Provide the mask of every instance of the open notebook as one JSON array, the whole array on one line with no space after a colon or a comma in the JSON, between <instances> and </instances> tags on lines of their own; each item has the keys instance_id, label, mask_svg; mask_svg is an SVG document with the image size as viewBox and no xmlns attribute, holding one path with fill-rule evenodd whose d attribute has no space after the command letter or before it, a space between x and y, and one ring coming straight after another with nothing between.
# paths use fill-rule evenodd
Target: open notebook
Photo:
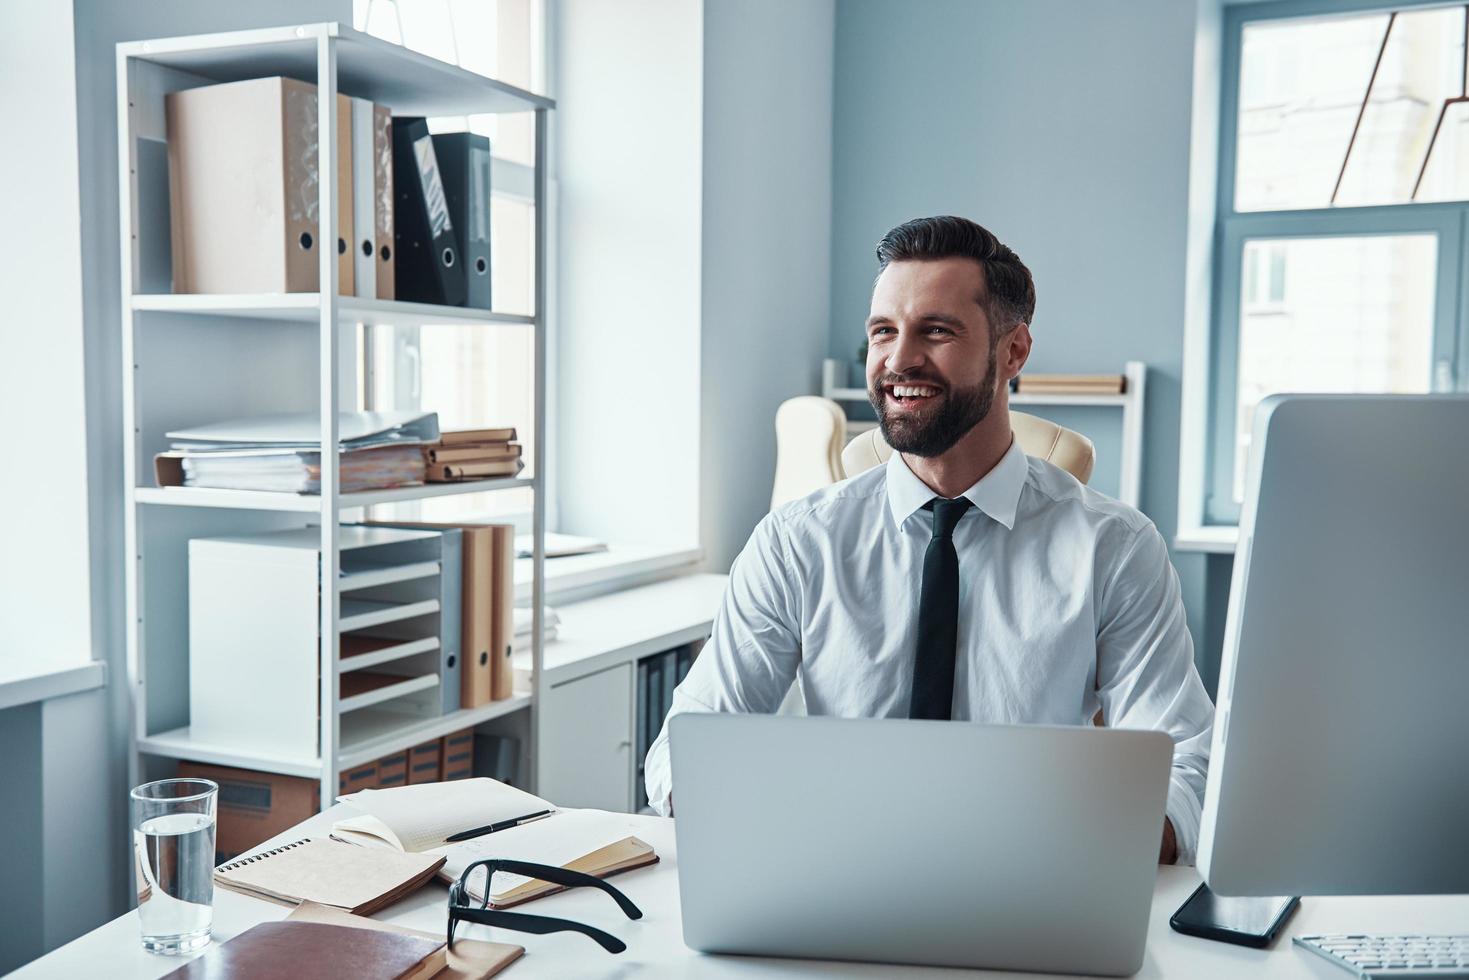
<instances>
[{"instance_id":1,"label":"open notebook","mask_svg":"<svg viewBox=\"0 0 1469 980\"><path fill-rule=\"evenodd\" d=\"M445 845L448 838L463 831L555 810L554 804L491 778L475 778L443 782L415 784L388 789L369 789L337 799L362 811L364 815L335 822L332 834L345 841L364 844L385 843L398 850L411 853L422 852Z\"/></svg>"},{"instance_id":2,"label":"open notebook","mask_svg":"<svg viewBox=\"0 0 1469 980\"><path fill-rule=\"evenodd\" d=\"M438 877L453 882L472 862L487 858L504 858L562 867L603 878L658 862L659 858L651 846L635 836L636 823L626 815L594 810L561 810L549 818L431 851L447 858ZM502 872L495 875L488 898L492 908L506 908L563 890L560 885ZM479 880L470 879L470 896L479 902L485 899Z\"/></svg>"},{"instance_id":3,"label":"open notebook","mask_svg":"<svg viewBox=\"0 0 1469 980\"><path fill-rule=\"evenodd\" d=\"M368 916L414 891L431 879L444 863L443 855L397 853L383 849L368 850L325 838L306 838L219 866L213 874L218 886L279 904L292 905L309 901Z\"/></svg>"},{"instance_id":4,"label":"open notebook","mask_svg":"<svg viewBox=\"0 0 1469 980\"><path fill-rule=\"evenodd\" d=\"M445 858L438 876L452 883L470 863L483 858L498 857L566 867L603 877L658 861L652 847L635 837L635 825L623 815L587 810L557 811L550 802L492 779L473 779L364 791L339 799L366 812L333 824L333 836L348 842ZM497 908L517 904L562 889L551 883L497 873L492 884L491 904ZM462 831L536 814L550 809L550 816L458 843L449 843L446 838Z\"/></svg>"}]
</instances>

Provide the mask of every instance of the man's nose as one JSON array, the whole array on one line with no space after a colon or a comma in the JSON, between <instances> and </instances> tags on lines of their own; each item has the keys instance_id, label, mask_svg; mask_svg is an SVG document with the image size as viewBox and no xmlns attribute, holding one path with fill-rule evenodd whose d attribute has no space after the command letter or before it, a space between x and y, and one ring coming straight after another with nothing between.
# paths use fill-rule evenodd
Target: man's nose
<instances>
[{"instance_id":1,"label":"man's nose","mask_svg":"<svg viewBox=\"0 0 1469 980\"><path fill-rule=\"evenodd\" d=\"M924 363L924 355L917 337L907 331L900 331L898 336L890 351L885 365L889 373L902 375L914 370Z\"/></svg>"}]
</instances>

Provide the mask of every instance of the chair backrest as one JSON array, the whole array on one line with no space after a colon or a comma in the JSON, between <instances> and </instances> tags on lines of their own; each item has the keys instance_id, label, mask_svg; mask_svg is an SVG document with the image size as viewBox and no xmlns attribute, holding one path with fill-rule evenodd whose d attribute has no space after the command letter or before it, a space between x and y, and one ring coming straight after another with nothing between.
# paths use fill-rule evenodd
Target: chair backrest
<instances>
[{"instance_id":1,"label":"chair backrest","mask_svg":"<svg viewBox=\"0 0 1469 980\"><path fill-rule=\"evenodd\" d=\"M817 396L800 396L789 399L780 405L776 414L777 462L771 504L771 509L843 479L842 450L846 440L846 415L835 401Z\"/></svg>"},{"instance_id":2,"label":"chair backrest","mask_svg":"<svg viewBox=\"0 0 1469 980\"><path fill-rule=\"evenodd\" d=\"M885 462L893 453L876 427L846 441L846 415L836 402L819 396L800 396L785 401L776 412L777 463L771 504L772 508ZM1013 410L1010 414L1014 435L1025 454L1048 460L1086 484L1092 473L1096 449L1087 437L1049 421Z\"/></svg>"},{"instance_id":3,"label":"chair backrest","mask_svg":"<svg viewBox=\"0 0 1469 980\"><path fill-rule=\"evenodd\" d=\"M1087 437L1048 420L1013 410L1010 414L1012 431L1022 451L1028 455L1044 459L1065 470L1084 484L1089 481L1095 463L1095 447ZM849 478L887 461L893 451L883 438L879 429L874 428L856 435L841 453L842 478Z\"/></svg>"}]
</instances>

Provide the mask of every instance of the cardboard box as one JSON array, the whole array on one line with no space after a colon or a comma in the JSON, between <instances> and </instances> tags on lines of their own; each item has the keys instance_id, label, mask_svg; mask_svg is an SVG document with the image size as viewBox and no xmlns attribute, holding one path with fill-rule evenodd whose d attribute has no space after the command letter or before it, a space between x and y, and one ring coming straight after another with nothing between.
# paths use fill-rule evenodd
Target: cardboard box
<instances>
[{"instance_id":1,"label":"cardboard box","mask_svg":"<svg viewBox=\"0 0 1469 980\"><path fill-rule=\"evenodd\" d=\"M408 752L406 750L387 756L383 757L377 761L377 788L389 788L403 785L407 783L408 763Z\"/></svg>"},{"instance_id":2,"label":"cardboard box","mask_svg":"<svg viewBox=\"0 0 1469 980\"><path fill-rule=\"evenodd\" d=\"M365 789L378 788L378 763L374 761L348 770L344 770L339 773L339 794L354 793Z\"/></svg>"},{"instance_id":3,"label":"cardboard box","mask_svg":"<svg viewBox=\"0 0 1469 980\"><path fill-rule=\"evenodd\" d=\"M472 729L465 729L446 736L440 740L441 778L445 780L469 778L473 776L473 751L474 733Z\"/></svg>"},{"instance_id":4,"label":"cardboard box","mask_svg":"<svg viewBox=\"0 0 1469 980\"><path fill-rule=\"evenodd\" d=\"M227 861L316 814L320 809L320 785L318 780L189 762L179 762L178 777L210 779L219 785L216 833L216 864Z\"/></svg>"},{"instance_id":5,"label":"cardboard box","mask_svg":"<svg viewBox=\"0 0 1469 980\"><path fill-rule=\"evenodd\" d=\"M441 781L441 763L440 740L435 740L413 747L408 753L408 783L412 784Z\"/></svg>"}]
</instances>

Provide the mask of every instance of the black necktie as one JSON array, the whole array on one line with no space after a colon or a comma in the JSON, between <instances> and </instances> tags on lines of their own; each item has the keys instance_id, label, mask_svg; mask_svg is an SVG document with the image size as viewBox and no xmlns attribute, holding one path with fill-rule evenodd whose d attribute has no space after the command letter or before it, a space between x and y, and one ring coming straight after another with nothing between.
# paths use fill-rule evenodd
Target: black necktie
<instances>
[{"instance_id":1,"label":"black necktie","mask_svg":"<svg viewBox=\"0 0 1469 980\"><path fill-rule=\"evenodd\" d=\"M964 496L951 500L937 497L924 507L933 511L932 536L924 558L912 691L909 718L947 720L951 718L956 651L959 587L957 554L952 541L953 530L972 503Z\"/></svg>"}]
</instances>

